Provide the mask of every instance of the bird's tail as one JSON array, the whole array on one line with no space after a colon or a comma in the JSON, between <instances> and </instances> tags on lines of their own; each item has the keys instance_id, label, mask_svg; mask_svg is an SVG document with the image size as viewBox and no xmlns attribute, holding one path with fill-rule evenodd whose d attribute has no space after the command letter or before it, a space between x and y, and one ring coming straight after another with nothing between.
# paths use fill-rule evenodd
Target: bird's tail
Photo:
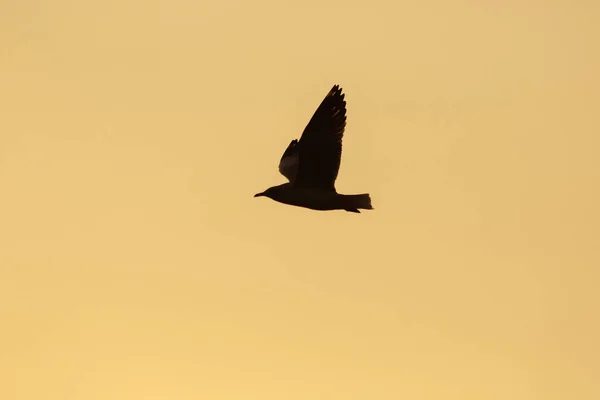
<instances>
[{"instance_id":1,"label":"bird's tail","mask_svg":"<svg viewBox=\"0 0 600 400\"><path fill-rule=\"evenodd\" d=\"M371 203L371 199L369 194L360 194L356 195L344 195L344 204L346 205L344 209L349 212L360 213L359 209L363 209L372 210L373 208Z\"/></svg>"}]
</instances>

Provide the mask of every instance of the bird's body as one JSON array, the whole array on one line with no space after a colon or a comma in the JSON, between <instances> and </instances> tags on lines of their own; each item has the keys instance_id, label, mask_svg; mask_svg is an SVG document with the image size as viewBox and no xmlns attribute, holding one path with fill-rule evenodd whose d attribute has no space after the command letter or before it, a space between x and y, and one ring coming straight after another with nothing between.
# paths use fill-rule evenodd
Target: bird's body
<instances>
[{"instance_id":1,"label":"bird's body","mask_svg":"<svg viewBox=\"0 0 600 400\"><path fill-rule=\"evenodd\" d=\"M369 194L348 195L338 194L335 188L335 184L341 160L342 146L342 139L346 123L346 103L340 87L336 84L327 95L311 119L304 131L300 140L292 140L280 160L279 169L280 173L288 179L288 183L272 187L261 193L256 194L255 197L265 196L281 203L316 210L343 210L359 213L359 209L372 209L371 200Z\"/></svg>"},{"instance_id":2,"label":"bird's body","mask_svg":"<svg viewBox=\"0 0 600 400\"><path fill-rule=\"evenodd\" d=\"M299 188L290 183L286 183L281 185L275 186L260 194L270 198L281 203L320 211L339 210L344 210L359 213L358 209L372 209L370 202L370 198L368 194L352 195L343 195L332 191L315 188Z\"/></svg>"}]
</instances>

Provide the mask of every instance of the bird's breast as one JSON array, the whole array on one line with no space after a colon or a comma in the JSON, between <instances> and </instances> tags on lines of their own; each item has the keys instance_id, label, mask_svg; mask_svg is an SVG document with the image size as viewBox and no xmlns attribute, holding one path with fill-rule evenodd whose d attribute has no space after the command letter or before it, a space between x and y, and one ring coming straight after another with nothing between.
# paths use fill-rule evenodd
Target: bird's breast
<instances>
[{"instance_id":1,"label":"bird's breast","mask_svg":"<svg viewBox=\"0 0 600 400\"><path fill-rule=\"evenodd\" d=\"M340 204L339 204L341 196L334 192L312 188L299 188L290 186L285 190L280 192L273 199L282 203L318 210L328 210L341 208Z\"/></svg>"}]
</instances>

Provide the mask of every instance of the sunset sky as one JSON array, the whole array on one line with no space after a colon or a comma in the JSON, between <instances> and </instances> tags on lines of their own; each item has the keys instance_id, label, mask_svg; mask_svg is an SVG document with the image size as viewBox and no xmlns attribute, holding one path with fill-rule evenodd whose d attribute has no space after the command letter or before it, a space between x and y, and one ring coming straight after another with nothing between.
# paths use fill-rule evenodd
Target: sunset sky
<instances>
[{"instance_id":1,"label":"sunset sky","mask_svg":"<svg viewBox=\"0 0 600 400\"><path fill-rule=\"evenodd\" d=\"M596 0L501 1L431 0L314 1L66 0L0 0L0 399L5 400L472 400L596 400L600 395L600 5ZM357 214L340 211L320 212L288 206L252 195L284 181L276 166L289 141L298 138L315 109L335 83L346 92L348 117L337 189L343 193L370 193L375 210Z\"/></svg>"}]
</instances>

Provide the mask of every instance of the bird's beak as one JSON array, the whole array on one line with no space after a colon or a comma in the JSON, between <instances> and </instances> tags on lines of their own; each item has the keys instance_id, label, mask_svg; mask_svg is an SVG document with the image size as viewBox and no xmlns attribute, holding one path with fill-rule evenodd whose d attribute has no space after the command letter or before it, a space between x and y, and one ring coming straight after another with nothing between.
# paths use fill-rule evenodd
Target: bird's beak
<instances>
[{"instance_id":1,"label":"bird's beak","mask_svg":"<svg viewBox=\"0 0 600 400\"><path fill-rule=\"evenodd\" d=\"M260 192L262 193L258 193L254 195L255 198L258 197L264 196L264 192Z\"/></svg>"}]
</instances>

